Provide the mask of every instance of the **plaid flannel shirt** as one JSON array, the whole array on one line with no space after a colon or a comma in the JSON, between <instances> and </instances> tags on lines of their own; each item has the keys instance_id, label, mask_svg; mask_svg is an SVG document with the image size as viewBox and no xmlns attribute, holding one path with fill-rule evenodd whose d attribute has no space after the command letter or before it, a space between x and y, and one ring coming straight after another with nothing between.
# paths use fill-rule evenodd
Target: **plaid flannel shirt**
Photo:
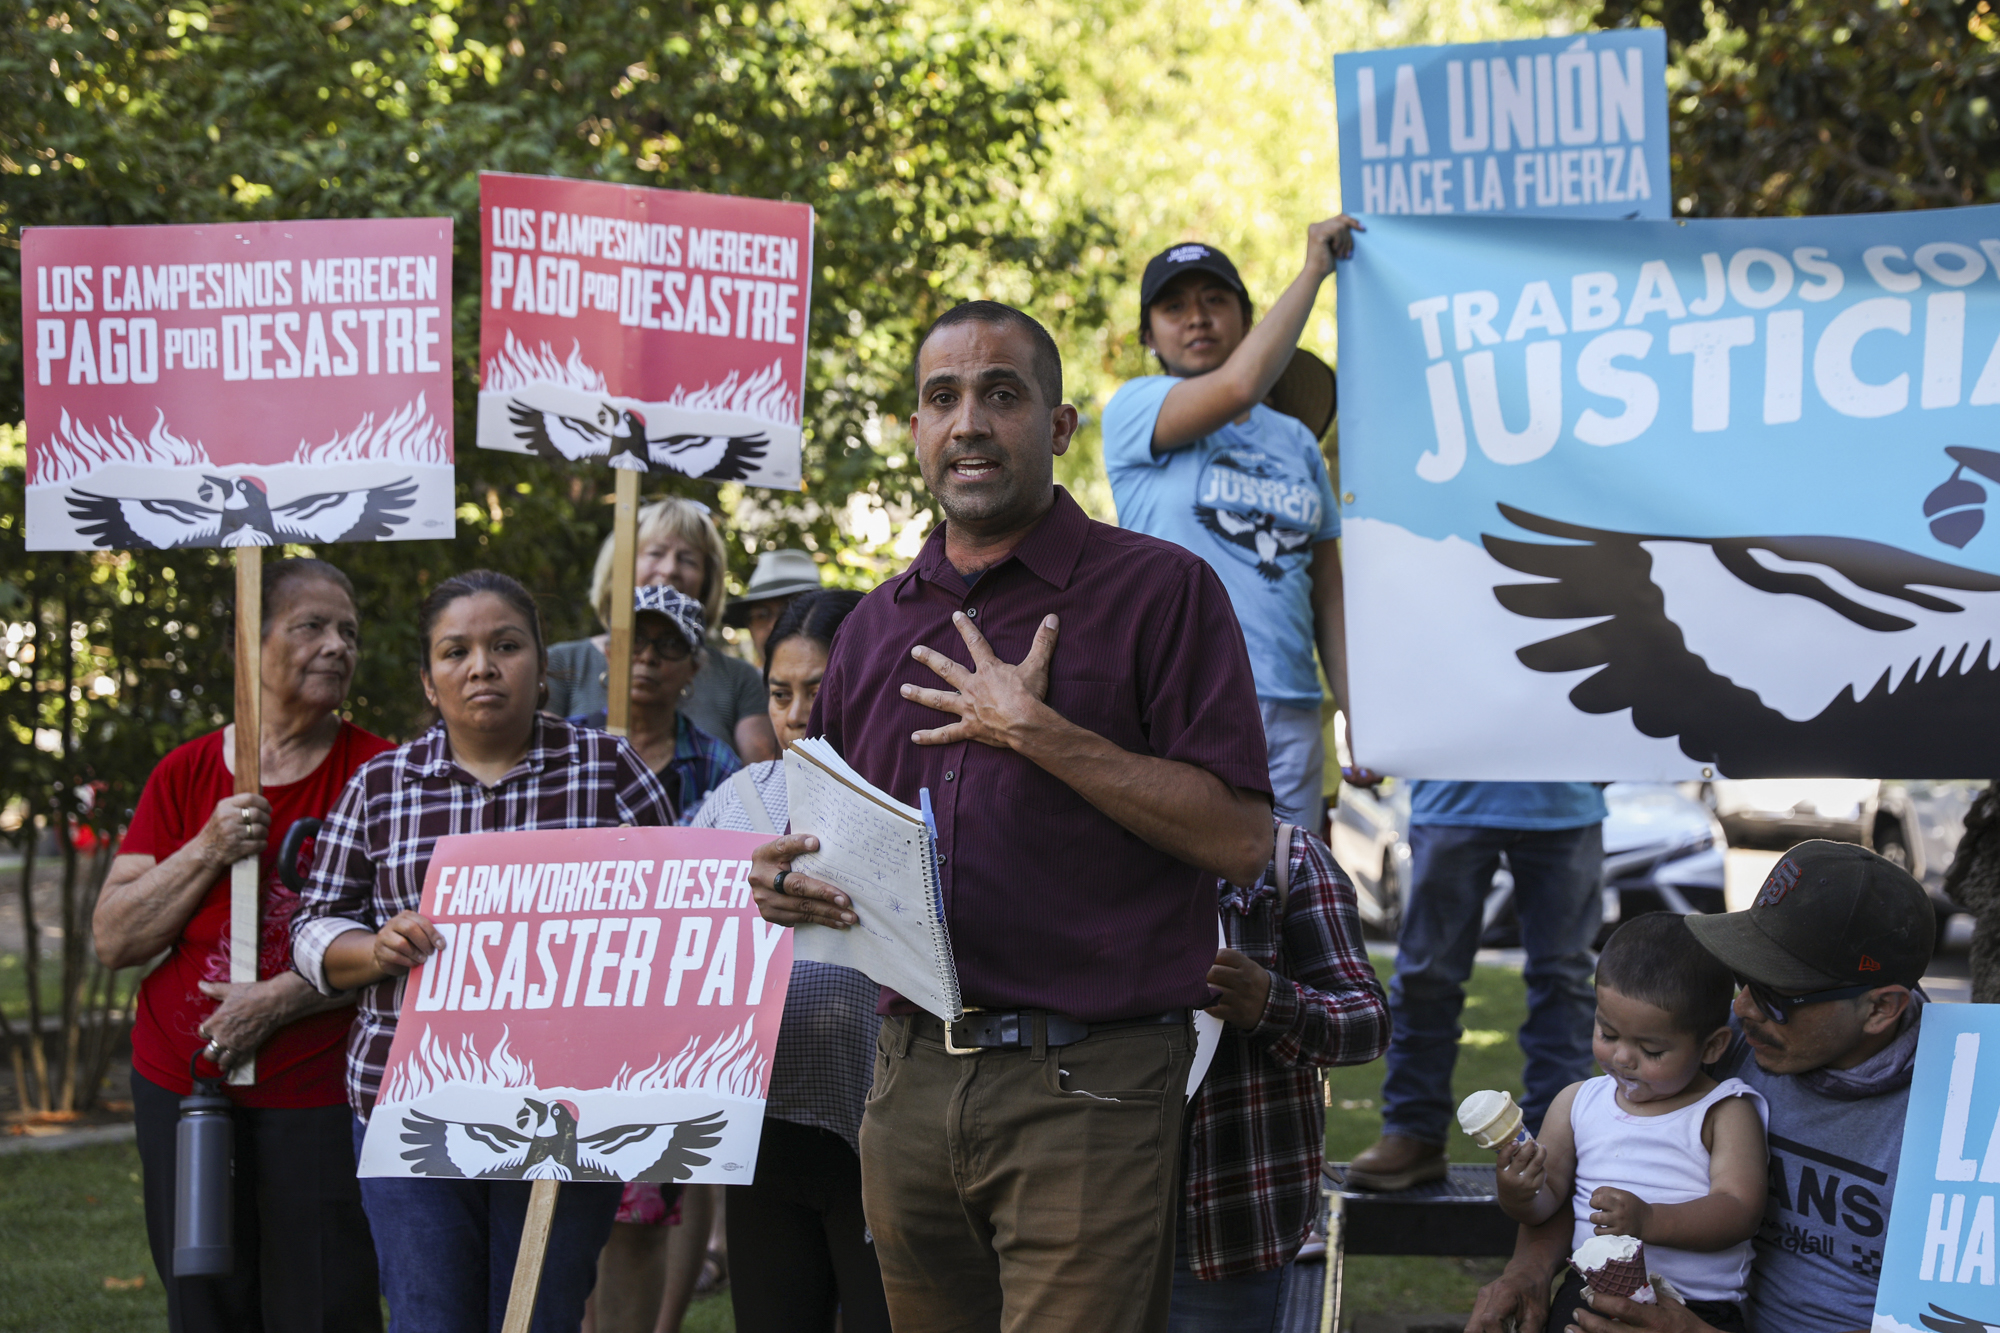
<instances>
[{"instance_id":1,"label":"plaid flannel shirt","mask_svg":"<svg viewBox=\"0 0 2000 1333\"><path fill-rule=\"evenodd\" d=\"M691 722L683 710L677 714L675 754L658 773L681 811L677 823L688 827L708 795L743 766L741 759L729 745ZM574 724L602 731L607 725L607 713L600 711L569 719Z\"/></svg>"},{"instance_id":2,"label":"plaid flannel shirt","mask_svg":"<svg viewBox=\"0 0 2000 1333\"><path fill-rule=\"evenodd\" d=\"M1254 1030L1226 1026L1213 1062L1189 1109L1181 1234L1192 1272L1204 1282L1275 1269L1290 1261L1305 1240L1316 1214L1325 1129L1319 1068L1371 1062L1385 1051L1391 1033L1386 997L1362 946L1354 889L1322 841L1300 829L1293 834L1288 897L1281 922L1273 866L1249 889L1218 883L1226 943L1271 971L1271 987L1262 1019Z\"/></svg>"},{"instance_id":3,"label":"plaid flannel shirt","mask_svg":"<svg viewBox=\"0 0 2000 1333\"><path fill-rule=\"evenodd\" d=\"M291 925L295 969L323 994L337 993L325 978L324 955L335 937L354 929L374 932L400 911L416 909L435 843L443 835L564 828L673 825L675 808L660 782L625 740L538 713L530 746L522 761L488 789L452 760L441 721L415 741L371 759L355 772L318 836L313 872ZM397 1024L406 978L398 976L364 988L348 1041L347 1086L350 1105L364 1120L371 1110Z\"/></svg>"}]
</instances>

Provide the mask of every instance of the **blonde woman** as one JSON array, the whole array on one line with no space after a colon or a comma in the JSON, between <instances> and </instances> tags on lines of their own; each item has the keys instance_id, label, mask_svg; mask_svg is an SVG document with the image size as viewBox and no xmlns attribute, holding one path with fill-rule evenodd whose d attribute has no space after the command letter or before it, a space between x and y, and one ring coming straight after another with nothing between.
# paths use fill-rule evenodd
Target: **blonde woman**
<instances>
[{"instance_id":1,"label":"blonde woman","mask_svg":"<svg viewBox=\"0 0 2000 1333\"><path fill-rule=\"evenodd\" d=\"M667 498L644 506L638 514L635 586L666 584L700 602L707 625L719 625L724 611L727 552L706 504L682 498ZM680 707L683 714L704 731L725 741L746 764L777 758L779 751L766 711L764 686L757 668L722 651L711 650ZM551 646L548 657L548 712L567 719L607 710L608 632ZM608 536L601 546L590 586L590 601L602 625L610 624L613 540Z\"/></svg>"}]
</instances>

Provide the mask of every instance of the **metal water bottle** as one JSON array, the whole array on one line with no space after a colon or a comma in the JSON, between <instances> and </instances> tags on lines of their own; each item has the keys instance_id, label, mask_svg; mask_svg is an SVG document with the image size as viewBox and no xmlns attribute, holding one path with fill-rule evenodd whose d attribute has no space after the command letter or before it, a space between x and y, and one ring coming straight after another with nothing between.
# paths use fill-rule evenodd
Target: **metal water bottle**
<instances>
[{"instance_id":1,"label":"metal water bottle","mask_svg":"<svg viewBox=\"0 0 2000 1333\"><path fill-rule=\"evenodd\" d=\"M181 1099L176 1139L176 1187L173 1268L175 1278L228 1275L232 1270L233 1131L230 1100L224 1095L222 1080L194 1077L194 1059L190 1061L192 1092Z\"/></svg>"}]
</instances>

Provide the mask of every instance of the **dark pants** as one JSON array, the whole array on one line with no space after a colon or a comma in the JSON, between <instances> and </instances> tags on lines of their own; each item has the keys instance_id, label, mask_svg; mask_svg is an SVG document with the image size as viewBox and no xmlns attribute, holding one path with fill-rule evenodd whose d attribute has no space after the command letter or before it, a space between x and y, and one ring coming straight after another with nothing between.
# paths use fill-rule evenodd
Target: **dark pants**
<instances>
[{"instance_id":1,"label":"dark pants","mask_svg":"<svg viewBox=\"0 0 2000 1333\"><path fill-rule=\"evenodd\" d=\"M499 1333L503 1323L531 1187L529 1182L370 1176L361 1181L362 1195L374 1234L393 1333ZM532 1333L573 1333L580 1327L585 1302L595 1283L598 1256L609 1237L623 1186L615 1182L564 1182L560 1187L531 1326ZM353 1149L358 1156L366 1125L350 1115Z\"/></svg>"},{"instance_id":2,"label":"dark pants","mask_svg":"<svg viewBox=\"0 0 2000 1333\"><path fill-rule=\"evenodd\" d=\"M144 1208L150 1248L167 1295L169 1328L174 1333L374 1333L382 1329L375 1254L356 1179L351 1111L344 1105L297 1109L239 1108L234 1113L233 1273L223 1277L172 1277L179 1095L152 1082L135 1070L132 1076L136 1137L142 1165Z\"/></svg>"},{"instance_id":3,"label":"dark pants","mask_svg":"<svg viewBox=\"0 0 2000 1333\"><path fill-rule=\"evenodd\" d=\"M1546 1326L1548 1333L1559 1333L1572 1324L1578 1308L1588 1308L1583 1299L1585 1284L1583 1278L1572 1268L1553 1300ZM1688 1302L1689 1311L1718 1333L1750 1333L1738 1302Z\"/></svg>"},{"instance_id":4,"label":"dark pants","mask_svg":"<svg viewBox=\"0 0 2000 1333\"><path fill-rule=\"evenodd\" d=\"M860 1160L837 1133L767 1117L763 1124L754 1184L729 1188L726 1211L731 1274L730 1291L737 1333L832 1333L837 1309L844 1333L889 1333L890 1326L878 1262L863 1214Z\"/></svg>"},{"instance_id":5,"label":"dark pants","mask_svg":"<svg viewBox=\"0 0 2000 1333\"><path fill-rule=\"evenodd\" d=\"M1459 1020L1481 933L1483 905L1503 851L1509 860L1524 952L1528 1015L1518 1037L1525 1063L1522 1108L1529 1129L1536 1133L1553 1099L1566 1085L1591 1076L1594 1003L1592 946L1602 921L1602 825L1559 830L1528 831L1440 825L1412 827L1413 879L1389 993L1392 1032L1383 1087L1384 1130L1435 1144L1444 1144L1455 1106L1451 1079L1462 1031Z\"/></svg>"},{"instance_id":6,"label":"dark pants","mask_svg":"<svg viewBox=\"0 0 2000 1333\"><path fill-rule=\"evenodd\" d=\"M1290 1266L1212 1281L1200 1281L1188 1266L1186 1254L1177 1254L1168 1333L1273 1333L1275 1328ZM1550 1333L1560 1333L1559 1326L1551 1326Z\"/></svg>"},{"instance_id":7,"label":"dark pants","mask_svg":"<svg viewBox=\"0 0 2000 1333\"><path fill-rule=\"evenodd\" d=\"M861 1135L864 1197L896 1333L1019 1333L1055 1329L1111 1333L1159 1333L1166 1325L1172 1273L1186 1081L1192 1059L1192 1024L1134 1026L1101 1032L1067 1047L996 1049L955 1057L932 1035L940 1026L928 1017L885 1019Z\"/></svg>"}]
</instances>

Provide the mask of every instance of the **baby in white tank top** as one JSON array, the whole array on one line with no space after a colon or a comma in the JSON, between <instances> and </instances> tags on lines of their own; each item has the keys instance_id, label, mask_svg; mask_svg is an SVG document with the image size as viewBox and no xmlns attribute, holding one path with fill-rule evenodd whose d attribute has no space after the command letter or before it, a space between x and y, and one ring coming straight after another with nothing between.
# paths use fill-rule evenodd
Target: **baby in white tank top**
<instances>
[{"instance_id":1,"label":"baby in white tank top","mask_svg":"<svg viewBox=\"0 0 2000 1333\"><path fill-rule=\"evenodd\" d=\"M1767 1165L1764 1100L1739 1079L1719 1083L1700 1068L1727 1049L1734 977L1699 944L1678 915L1654 912L1626 922L1608 941L1598 961L1593 1053L1604 1074L1566 1088L1553 1102L1538 1140L1521 1140L1501 1148L1496 1189L1503 1209L1524 1227L1539 1225L1567 1207L1574 1218L1573 1249L1594 1235L1629 1235L1644 1241L1647 1266L1716 1327L1743 1326L1733 1304L1743 1300L1751 1256L1750 1240L1766 1211ZM1547 1328L1562 1329L1582 1287L1574 1273L1555 1302Z\"/></svg>"}]
</instances>

